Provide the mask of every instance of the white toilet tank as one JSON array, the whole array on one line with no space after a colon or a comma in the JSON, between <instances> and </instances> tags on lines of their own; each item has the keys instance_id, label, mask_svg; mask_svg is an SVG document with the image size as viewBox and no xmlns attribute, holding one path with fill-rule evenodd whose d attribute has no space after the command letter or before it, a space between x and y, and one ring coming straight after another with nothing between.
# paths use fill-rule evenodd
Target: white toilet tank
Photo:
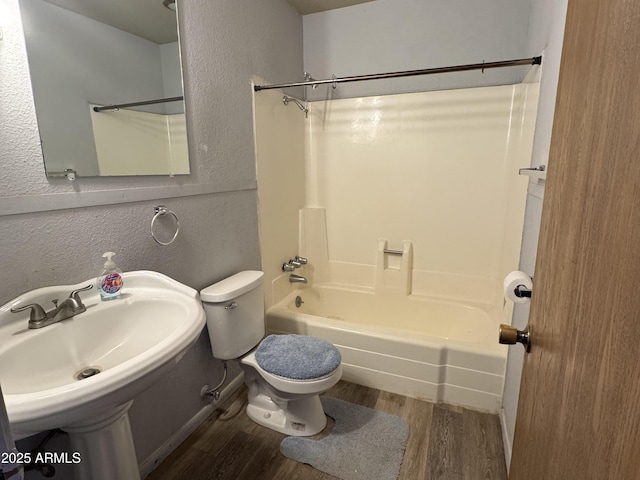
<instances>
[{"instance_id":1,"label":"white toilet tank","mask_svg":"<svg viewBox=\"0 0 640 480\"><path fill-rule=\"evenodd\" d=\"M263 271L243 271L214 284L206 288L200 292L201 299L206 315L206 321L214 358L224 360L236 359L248 352L260 343L265 334L263 289L262 285Z\"/></svg>"}]
</instances>

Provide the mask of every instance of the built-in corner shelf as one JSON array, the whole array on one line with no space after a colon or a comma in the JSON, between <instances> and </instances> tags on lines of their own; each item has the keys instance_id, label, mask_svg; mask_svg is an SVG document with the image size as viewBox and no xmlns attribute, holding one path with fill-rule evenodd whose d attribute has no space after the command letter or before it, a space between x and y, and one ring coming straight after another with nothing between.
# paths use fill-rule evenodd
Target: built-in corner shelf
<instances>
[{"instance_id":1,"label":"built-in corner shelf","mask_svg":"<svg viewBox=\"0 0 640 480\"><path fill-rule=\"evenodd\" d=\"M541 165L537 167L523 168L519 169L519 175L524 175L541 180L546 180L546 165Z\"/></svg>"}]
</instances>

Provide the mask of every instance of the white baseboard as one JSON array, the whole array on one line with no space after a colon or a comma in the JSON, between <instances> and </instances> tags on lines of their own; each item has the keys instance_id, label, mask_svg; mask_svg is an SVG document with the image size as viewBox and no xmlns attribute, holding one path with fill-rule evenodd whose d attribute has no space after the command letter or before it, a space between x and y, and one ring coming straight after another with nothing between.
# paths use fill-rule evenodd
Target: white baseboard
<instances>
[{"instance_id":1,"label":"white baseboard","mask_svg":"<svg viewBox=\"0 0 640 480\"><path fill-rule=\"evenodd\" d=\"M213 411L236 391L241 387L244 382L244 374L241 373L230 381L228 385L224 387L217 401L213 401L199 410L194 416L159 447L146 459L140 465L140 470L141 478L145 478L154 470L192 433L210 416Z\"/></svg>"}]
</instances>

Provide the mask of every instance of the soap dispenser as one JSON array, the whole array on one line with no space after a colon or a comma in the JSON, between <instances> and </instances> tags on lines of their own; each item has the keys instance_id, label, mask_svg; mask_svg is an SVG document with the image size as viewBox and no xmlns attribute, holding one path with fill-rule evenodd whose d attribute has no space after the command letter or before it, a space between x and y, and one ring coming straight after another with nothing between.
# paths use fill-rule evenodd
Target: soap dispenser
<instances>
[{"instance_id":1,"label":"soap dispenser","mask_svg":"<svg viewBox=\"0 0 640 480\"><path fill-rule=\"evenodd\" d=\"M107 252L103 254L103 258L107 258L103 270L97 278L97 288L100 292L101 300L105 301L115 299L120 297L123 284L122 271L116 267L115 263L111 258L116 254L113 252Z\"/></svg>"}]
</instances>

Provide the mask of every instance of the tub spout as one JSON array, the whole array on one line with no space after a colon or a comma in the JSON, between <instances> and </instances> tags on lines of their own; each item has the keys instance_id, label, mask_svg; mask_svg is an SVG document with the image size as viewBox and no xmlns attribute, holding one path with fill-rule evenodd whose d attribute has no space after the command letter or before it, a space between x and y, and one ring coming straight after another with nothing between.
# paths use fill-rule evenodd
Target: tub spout
<instances>
[{"instance_id":1,"label":"tub spout","mask_svg":"<svg viewBox=\"0 0 640 480\"><path fill-rule=\"evenodd\" d=\"M292 283L304 283L306 284L308 282L306 278L302 276L294 274L291 274L289 277L289 281Z\"/></svg>"}]
</instances>

